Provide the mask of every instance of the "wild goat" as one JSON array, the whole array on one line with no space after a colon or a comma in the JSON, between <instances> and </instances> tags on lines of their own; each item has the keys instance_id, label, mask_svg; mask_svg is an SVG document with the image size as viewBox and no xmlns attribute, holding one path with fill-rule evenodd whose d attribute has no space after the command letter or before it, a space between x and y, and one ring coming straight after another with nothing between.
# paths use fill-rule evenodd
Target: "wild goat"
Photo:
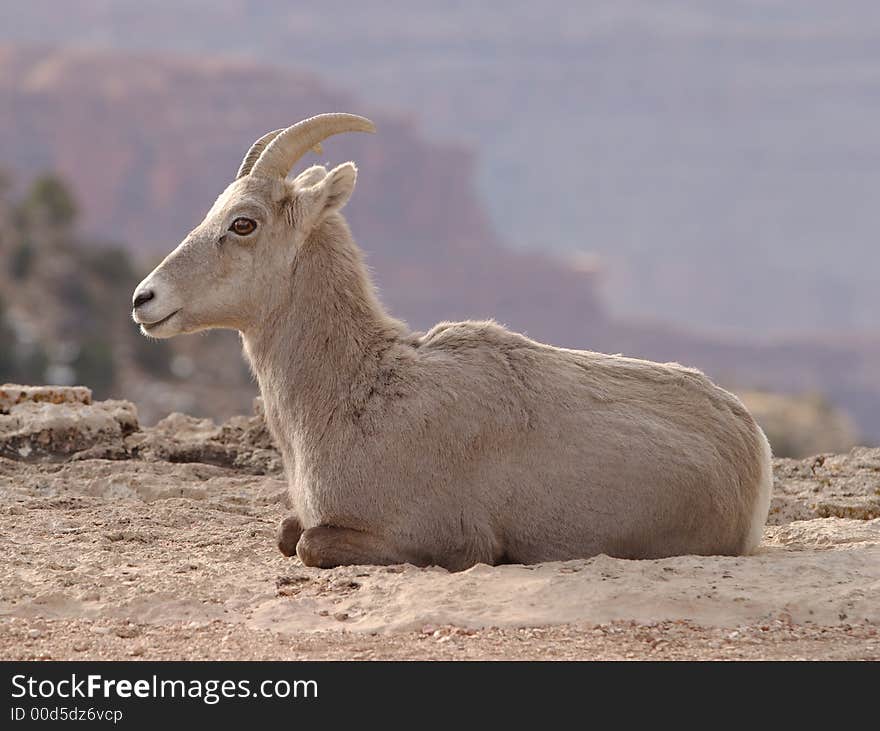
<instances>
[{"instance_id":1,"label":"wild goat","mask_svg":"<svg viewBox=\"0 0 880 731\"><path fill-rule=\"evenodd\" d=\"M370 120L347 114L325 114L263 136L248 151L234 181L221 194L201 224L136 288L132 315L147 336L163 338L210 328L237 329L263 396L268 425L284 457L295 514L280 523L278 541L284 555L296 554L309 566L410 563L461 570L477 563L531 563L607 554L631 559L685 554L743 554L758 545L768 512L772 481L770 448L764 434L738 399L692 368L543 345L491 322L441 323L425 334L415 334L383 310L341 211L355 188L356 166L349 162L329 170L315 165L291 181L286 178L294 163L329 136L348 131L375 132Z\"/></svg>"}]
</instances>

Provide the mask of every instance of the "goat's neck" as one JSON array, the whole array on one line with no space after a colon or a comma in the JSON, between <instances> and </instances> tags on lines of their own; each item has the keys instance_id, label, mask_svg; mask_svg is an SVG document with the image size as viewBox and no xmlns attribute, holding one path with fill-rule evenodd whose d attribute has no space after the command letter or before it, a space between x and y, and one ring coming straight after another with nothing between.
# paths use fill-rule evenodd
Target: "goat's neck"
<instances>
[{"instance_id":1,"label":"goat's neck","mask_svg":"<svg viewBox=\"0 0 880 731\"><path fill-rule=\"evenodd\" d=\"M390 318L379 303L358 250L344 221L334 215L315 230L301 250L289 289L260 322L243 334L245 351L259 382L269 426L285 457L302 458L301 451L318 448L338 420L344 423L353 401L367 391L376 374L383 354L393 342L405 332L403 324Z\"/></svg>"}]
</instances>

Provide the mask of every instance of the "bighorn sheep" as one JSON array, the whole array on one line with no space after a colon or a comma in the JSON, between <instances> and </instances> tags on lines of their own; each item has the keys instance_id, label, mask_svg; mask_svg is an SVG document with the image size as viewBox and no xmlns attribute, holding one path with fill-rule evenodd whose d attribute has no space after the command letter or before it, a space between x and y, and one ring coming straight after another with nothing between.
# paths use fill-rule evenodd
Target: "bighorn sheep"
<instances>
[{"instance_id":1,"label":"bighorn sheep","mask_svg":"<svg viewBox=\"0 0 880 731\"><path fill-rule=\"evenodd\" d=\"M132 315L147 336L163 338L210 328L231 328L241 332L244 351L262 391L268 425L283 455L295 514L280 524L279 548L310 566L409 563L461 570L477 563L538 562L603 554L642 559L683 554L743 554L757 546L768 511L772 483L770 447L763 433L737 398L713 384L701 372L680 366L547 346L490 322L441 323L425 334L415 334L383 310L341 211L356 185L355 164L309 168L291 181L286 178L295 162L329 136L348 131L375 132L371 121L348 114L326 114L265 135L250 148L235 179L218 198L201 224L136 288Z\"/></svg>"}]
</instances>

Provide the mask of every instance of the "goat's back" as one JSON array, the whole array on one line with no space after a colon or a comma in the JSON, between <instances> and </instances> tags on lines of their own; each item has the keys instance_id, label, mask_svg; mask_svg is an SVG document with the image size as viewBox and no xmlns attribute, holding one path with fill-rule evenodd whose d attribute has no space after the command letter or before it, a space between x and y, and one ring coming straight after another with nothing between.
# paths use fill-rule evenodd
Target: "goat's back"
<instances>
[{"instance_id":1,"label":"goat's back","mask_svg":"<svg viewBox=\"0 0 880 731\"><path fill-rule=\"evenodd\" d=\"M692 368L542 345L488 321L439 325L421 338L418 350L419 380L435 384L438 432L444 432L447 444L458 444L459 454L449 455L450 491L462 490L473 511L490 522L507 560L531 562L605 553L626 557L654 557L688 553L736 554L748 550L756 519L770 486L766 485L769 454L763 434L738 399Z\"/></svg>"}]
</instances>

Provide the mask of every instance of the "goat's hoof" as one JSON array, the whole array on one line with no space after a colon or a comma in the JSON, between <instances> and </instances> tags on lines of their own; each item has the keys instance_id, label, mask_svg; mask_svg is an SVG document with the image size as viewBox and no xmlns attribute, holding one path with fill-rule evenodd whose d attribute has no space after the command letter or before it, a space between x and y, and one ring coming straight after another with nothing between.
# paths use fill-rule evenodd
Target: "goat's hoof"
<instances>
[{"instance_id":1,"label":"goat's hoof","mask_svg":"<svg viewBox=\"0 0 880 731\"><path fill-rule=\"evenodd\" d=\"M336 554L350 531L342 529L319 526L307 530L303 532L296 548L296 554L305 566L317 568L333 568L341 563Z\"/></svg>"},{"instance_id":2,"label":"goat's hoof","mask_svg":"<svg viewBox=\"0 0 880 731\"><path fill-rule=\"evenodd\" d=\"M296 548L303 530L299 520L294 516L288 516L281 521L278 527L276 534L277 544L280 551L284 556L289 557L296 555Z\"/></svg>"},{"instance_id":3,"label":"goat's hoof","mask_svg":"<svg viewBox=\"0 0 880 731\"><path fill-rule=\"evenodd\" d=\"M306 567L325 568L322 561L322 547L320 539L320 529L317 530L313 529L303 533L295 550L297 555Z\"/></svg>"}]
</instances>

